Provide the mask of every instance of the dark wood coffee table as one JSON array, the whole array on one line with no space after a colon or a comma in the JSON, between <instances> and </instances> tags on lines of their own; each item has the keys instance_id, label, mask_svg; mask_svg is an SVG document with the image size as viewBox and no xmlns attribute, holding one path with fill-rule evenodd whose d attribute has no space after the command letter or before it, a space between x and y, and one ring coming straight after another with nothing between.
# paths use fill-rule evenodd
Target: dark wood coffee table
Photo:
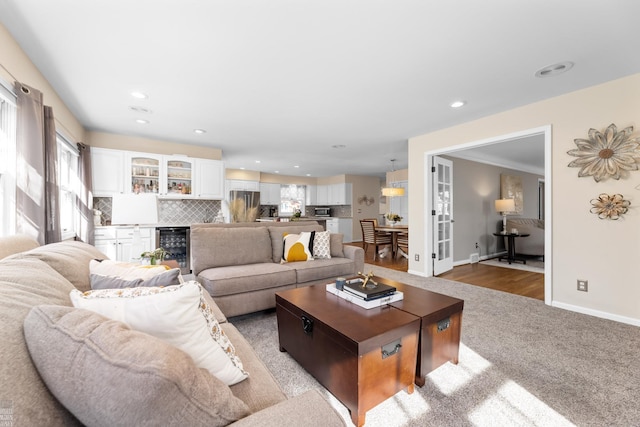
<instances>
[{"instance_id":1,"label":"dark wood coffee table","mask_svg":"<svg viewBox=\"0 0 640 427\"><path fill-rule=\"evenodd\" d=\"M459 348L461 333L462 315L464 304L463 300L387 279L375 277L375 281L393 286L404 293L403 300L390 304L395 308L412 314L421 318L421 326L415 382L421 388L424 384L426 375L448 361L457 364L459 359Z\"/></svg>"},{"instance_id":2,"label":"dark wood coffee table","mask_svg":"<svg viewBox=\"0 0 640 427\"><path fill-rule=\"evenodd\" d=\"M364 424L367 411L403 389L413 393L421 318L389 305L367 310L327 292L324 285L315 285L276 293L276 304L280 349L288 353L349 409L353 423L360 427Z\"/></svg>"}]
</instances>

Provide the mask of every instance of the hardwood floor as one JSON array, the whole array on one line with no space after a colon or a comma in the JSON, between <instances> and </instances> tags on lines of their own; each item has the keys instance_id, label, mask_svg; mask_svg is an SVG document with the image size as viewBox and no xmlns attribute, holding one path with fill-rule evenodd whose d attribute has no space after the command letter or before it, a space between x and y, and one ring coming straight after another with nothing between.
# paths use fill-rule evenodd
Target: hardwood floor
<instances>
[{"instance_id":1,"label":"hardwood floor","mask_svg":"<svg viewBox=\"0 0 640 427\"><path fill-rule=\"evenodd\" d=\"M480 263L462 265L440 275L438 277L515 294L533 298L544 301L544 274L487 265ZM382 258L378 257L374 258L374 247L370 245L365 255L365 263L376 265L394 270L407 272L408 266L408 260L401 256L393 258L390 253ZM350 245L362 247L361 242L355 242Z\"/></svg>"}]
</instances>

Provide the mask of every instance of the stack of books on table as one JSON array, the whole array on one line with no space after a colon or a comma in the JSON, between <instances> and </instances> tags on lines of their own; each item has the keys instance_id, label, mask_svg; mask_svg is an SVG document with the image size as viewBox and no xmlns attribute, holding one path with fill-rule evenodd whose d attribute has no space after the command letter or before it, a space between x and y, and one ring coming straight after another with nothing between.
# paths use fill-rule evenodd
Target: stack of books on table
<instances>
[{"instance_id":1,"label":"stack of books on table","mask_svg":"<svg viewBox=\"0 0 640 427\"><path fill-rule=\"evenodd\" d=\"M361 288L362 280L356 279L347 281L342 290L336 288L335 283L327 284L325 289L329 292L366 309L375 308L398 301L403 300L403 293L399 291L394 287L383 284L379 284L374 288Z\"/></svg>"}]
</instances>

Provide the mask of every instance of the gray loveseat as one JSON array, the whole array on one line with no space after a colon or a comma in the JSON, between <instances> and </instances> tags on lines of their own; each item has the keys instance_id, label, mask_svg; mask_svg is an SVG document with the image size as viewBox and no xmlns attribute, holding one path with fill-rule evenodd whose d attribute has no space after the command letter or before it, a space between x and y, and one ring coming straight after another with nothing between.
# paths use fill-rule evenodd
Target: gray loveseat
<instances>
[{"instance_id":1,"label":"gray loveseat","mask_svg":"<svg viewBox=\"0 0 640 427\"><path fill-rule=\"evenodd\" d=\"M331 234L331 258L300 262L281 263L283 252L283 237L284 233L297 234L303 231L325 231L316 221L302 221L298 222L282 222L264 223L256 222L225 224L191 224L191 248L192 270L196 278L210 294L225 315L230 317L275 307L275 292L297 287L328 283L341 276L355 275L364 268L364 252L362 248L343 244L341 234Z\"/></svg>"},{"instance_id":2,"label":"gray loveseat","mask_svg":"<svg viewBox=\"0 0 640 427\"><path fill-rule=\"evenodd\" d=\"M215 306L214 314L241 358L250 378L228 387L204 369L197 368L188 355L159 339L129 329L122 323L110 320L89 311L72 307L69 294L74 288L85 292L90 287L89 262L95 258L105 258L104 254L88 244L70 241L41 246L31 239L16 237L0 239L0 270L0 409L6 421L10 416L10 424L17 426L138 425L183 425L284 426L313 425L345 426L344 421L317 390L312 390L288 399L265 366L245 339ZM137 360L120 363L121 347L105 354L105 345L120 341L130 349L134 340L145 343L134 347L134 358L143 355L154 358L152 363L140 365ZM227 418L231 400L245 412L239 420ZM110 361L110 374L94 365L93 360ZM59 392L66 389L70 404L62 405ZM65 335L70 346L63 347L59 338ZM93 381L90 393L86 391L89 380ZM94 333L102 329L107 333L100 336ZM55 369L58 365L67 365L68 369ZM169 375L155 375L157 369ZM56 385L51 378L60 377ZM127 381L133 374L136 381ZM224 403L215 399L225 397Z\"/></svg>"}]
</instances>

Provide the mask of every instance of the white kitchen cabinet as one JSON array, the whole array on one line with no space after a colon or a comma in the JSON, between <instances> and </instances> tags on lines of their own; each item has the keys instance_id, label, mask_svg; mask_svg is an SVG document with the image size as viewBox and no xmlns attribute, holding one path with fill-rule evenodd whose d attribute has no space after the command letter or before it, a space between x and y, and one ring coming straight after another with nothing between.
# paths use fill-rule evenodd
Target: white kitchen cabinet
<instances>
[{"instance_id":1,"label":"white kitchen cabinet","mask_svg":"<svg viewBox=\"0 0 640 427\"><path fill-rule=\"evenodd\" d=\"M327 185L317 185L316 194L316 205L320 206L324 205L328 205L330 204L329 199L329 186Z\"/></svg>"},{"instance_id":2,"label":"white kitchen cabinet","mask_svg":"<svg viewBox=\"0 0 640 427\"><path fill-rule=\"evenodd\" d=\"M140 233L140 242L134 245L134 233L135 227L117 227L103 227L97 228L94 232L94 246L106 255L109 259L126 262L139 259L142 252L150 251L154 249L155 233L155 228L151 227L139 227Z\"/></svg>"},{"instance_id":3,"label":"white kitchen cabinet","mask_svg":"<svg viewBox=\"0 0 640 427\"><path fill-rule=\"evenodd\" d=\"M91 151L93 195L99 197L110 196L114 194L120 194L124 193L124 179L125 175L124 168L124 152L120 150L116 150L92 147Z\"/></svg>"},{"instance_id":4,"label":"white kitchen cabinet","mask_svg":"<svg viewBox=\"0 0 640 427\"><path fill-rule=\"evenodd\" d=\"M326 221L326 230L333 234L339 233L343 234L343 242L348 243L352 242L353 238L353 232L352 228L353 220L350 218L328 218Z\"/></svg>"},{"instance_id":5,"label":"white kitchen cabinet","mask_svg":"<svg viewBox=\"0 0 640 427\"><path fill-rule=\"evenodd\" d=\"M307 185L306 188L306 193L305 191L306 197L305 204L308 206L314 206L318 205L317 200L317 186L315 185Z\"/></svg>"},{"instance_id":6,"label":"white kitchen cabinet","mask_svg":"<svg viewBox=\"0 0 640 427\"><path fill-rule=\"evenodd\" d=\"M280 205L281 199L281 185L276 183L260 183L260 205Z\"/></svg>"},{"instance_id":7,"label":"white kitchen cabinet","mask_svg":"<svg viewBox=\"0 0 640 427\"><path fill-rule=\"evenodd\" d=\"M166 188L165 171L163 167L163 156L156 154L126 151L125 154L125 193L150 193L159 194Z\"/></svg>"},{"instance_id":8,"label":"white kitchen cabinet","mask_svg":"<svg viewBox=\"0 0 640 427\"><path fill-rule=\"evenodd\" d=\"M327 197L329 205L352 205L352 183L341 183L339 184L333 184L328 187L328 192Z\"/></svg>"},{"instance_id":9,"label":"white kitchen cabinet","mask_svg":"<svg viewBox=\"0 0 640 427\"><path fill-rule=\"evenodd\" d=\"M196 163L194 189L196 198L209 199L224 199L224 165L222 161L206 159L196 159Z\"/></svg>"},{"instance_id":10,"label":"white kitchen cabinet","mask_svg":"<svg viewBox=\"0 0 640 427\"><path fill-rule=\"evenodd\" d=\"M166 180L166 184L161 187L160 196L170 198L193 198L193 180L195 173L195 159L184 156L163 156L163 163Z\"/></svg>"}]
</instances>

